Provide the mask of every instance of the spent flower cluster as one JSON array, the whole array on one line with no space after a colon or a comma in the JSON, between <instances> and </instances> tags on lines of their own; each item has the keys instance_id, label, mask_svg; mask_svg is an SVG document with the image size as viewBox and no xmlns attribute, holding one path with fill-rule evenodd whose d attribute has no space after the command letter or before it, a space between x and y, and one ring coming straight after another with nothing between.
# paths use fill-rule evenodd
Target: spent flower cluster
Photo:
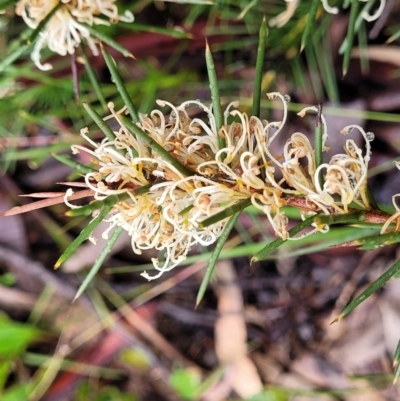
<instances>
[{"instance_id":1,"label":"spent flower cluster","mask_svg":"<svg viewBox=\"0 0 400 401\"><path fill-rule=\"evenodd\" d=\"M215 243L230 216L205 226L202 221L242 201L250 200L252 204L266 214L277 236L290 240L287 229L288 220L282 208L287 204L286 198L295 196L304 198L312 213L346 213L352 201L366 210L370 207L366 193L366 183L372 133L366 133L360 126L350 125L341 131L346 135L354 129L359 130L365 140L365 150L360 149L352 138L346 141L343 153L332 156L329 162L317 165L313 147L306 135L296 132L287 141L281 154L272 155L271 145L286 123L288 96L274 92L268 94L269 99L280 99L283 109L283 120L270 122L239 112L237 101L229 104L224 113L223 126L219 131L213 109L197 100L187 101L177 107L167 101L157 101L160 107L168 106L171 111L168 117L158 109L147 115L141 115L137 126L160 147L153 146L128 129L125 118L126 108L115 110L113 103L109 104L111 114L104 120L113 119L119 126L114 132L115 138L106 138L98 144L89 138L87 128L80 132L93 149L78 145L72 147L74 154L83 151L89 153L97 167L96 171L85 175L86 186L94 192L95 199L102 200L111 195L125 195L114 206L105 220L111 224L104 234L105 239L114 227L120 226L130 235L133 251L138 254L147 249L156 249L164 254L164 263L152 258L153 265L158 271L157 275L142 274L148 279L154 279L183 261L192 247L199 244L205 246ZM160 154L160 148L165 150L187 170L180 169ZM328 137L325 119L321 115L323 148ZM192 118L194 108L206 114L207 122L197 117ZM300 117L317 108L309 107L299 112ZM328 228L323 224L312 230L325 232ZM147 186L148 190L138 195L134 190ZM74 208L68 201L70 191L65 198L66 203ZM220 149L220 137L226 145Z\"/></svg>"},{"instance_id":2,"label":"spent flower cluster","mask_svg":"<svg viewBox=\"0 0 400 401\"><path fill-rule=\"evenodd\" d=\"M40 60L40 53L43 48L47 46L52 51L64 56L68 54L74 54L76 49L84 39L95 56L98 52L95 40L91 37L86 25L108 25L119 21L132 22L134 18L131 12L126 11L124 15L120 15L114 0L20 0L16 6L16 13L22 17L27 25L33 29L37 28L42 21L57 7L58 7L54 13L41 31L38 39L35 44L31 57L37 67L42 70L48 70L52 68L51 63L42 64Z\"/></svg>"}]
</instances>

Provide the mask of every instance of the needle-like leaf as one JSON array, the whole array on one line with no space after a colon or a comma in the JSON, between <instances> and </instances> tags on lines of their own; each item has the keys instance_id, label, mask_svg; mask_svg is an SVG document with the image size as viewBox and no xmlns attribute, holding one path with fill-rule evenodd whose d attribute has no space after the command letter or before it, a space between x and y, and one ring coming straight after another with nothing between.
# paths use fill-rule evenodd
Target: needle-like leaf
<instances>
[{"instance_id":1,"label":"needle-like leaf","mask_svg":"<svg viewBox=\"0 0 400 401\"><path fill-rule=\"evenodd\" d=\"M117 42L108 36L104 34L99 31L93 26L91 26L87 24L83 24L92 36L97 38L101 41L105 43L119 52L126 57L129 57L135 59L134 55L128 50Z\"/></svg>"},{"instance_id":2,"label":"needle-like leaf","mask_svg":"<svg viewBox=\"0 0 400 401\"><path fill-rule=\"evenodd\" d=\"M229 235L241 212L237 212L232 216L226 224L218 240L214 250L212 254L208 263L206 271L199 289L196 300L196 308L202 300L214 270L216 262L217 262L222 249L229 236Z\"/></svg>"},{"instance_id":3,"label":"needle-like leaf","mask_svg":"<svg viewBox=\"0 0 400 401\"><path fill-rule=\"evenodd\" d=\"M302 35L300 52L302 52L307 44L312 29L315 25L316 16L318 8L320 4L320 0L312 0L312 1L308 14L307 22Z\"/></svg>"},{"instance_id":4,"label":"needle-like leaf","mask_svg":"<svg viewBox=\"0 0 400 401\"><path fill-rule=\"evenodd\" d=\"M389 279L393 277L394 275L400 271L400 260L399 260L383 274L376 280L365 290L345 307L340 315L332 321L332 323L337 322L356 308L360 304L380 288L387 283Z\"/></svg>"},{"instance_id":5,"label":"needle-like leaf","mask_svg":"<svg viewBox=\"0 0 400 401\"><path fill-rule=\"evenodd\" d=\"M80 286L73 300L74 303L79 297L83 293L94 277L102 265L124 229L121 227L116 227L112 235L107 242L106 246L105 246L100 255L92 267L90 271Z\"/></svg>"},{"instance_id":6,"label":"needle-like leaf","mask_svg":"<svg viewBox=\"0 0 400 401\"><path fill-rule=\"evenodd\" d=\"M87 240L93 231L103 220L111 210L114 204L118 201L118 197L114 195L110 195L107 199L103 201L104 205L98 216L91 221L86 228L83 229L79 235L69 246L62 254L57 261L54 267L56 269L71 256L82 243Z\"/></svg>"},{"instance_id":7,"label":"needle-like leaf","mask_svg":"<svg viewBox=\"0 0 400 401\"><path fill-rule=\"evenodd\" d=\"M106 63L111 75L112 79L116 86L118 91L122 98L127 108L132 119L135 123L139 123L139 115L136 109L133 104L132 100L124 84L117 68L115 60L113 59L103 46L101 46L101 50Z\"/></svg>"},{"instance_id":8,"label":"needle-like leaf","mask_svg":"<svg viewBox=\"0 0 400 401\"><path fill-rule=\"evenodd\" d=\"M238 212L243 210L247 207L251 205L251 199L249 198L244 200L243 200L232 206L228 207L222 211L198 223L198 227L200 228L204 228L211 225L216 223Z\"/></svg>"},{"instance_id":9,"label":"needle-like leaf","mask_svg":"<svg viewBox=\"0 0 400 401\"><path fill-rule=\"evenodd\" d=\"M83 107L84 107L86 111L90 116L99 128L110 141L112 141L115 139L115 135L113 131L92 106L87 103L83 103Z\"/></svg>"},{"instance_id":10,"label":"needle-like leaf","mask_svg":"<svg viewBox=\"0 0 400 401\"><path fill-rule=\"evenodd\" d=\"M206 50L205 55L208 74L210 91L211 91L211 95L214 117L215 115L216 127L218 132L222 127L223 123L223 119L222 110L219 92L218 81L215 69L213 57L209 46L206 40ZM225 139L218 135L218 141L220 149L225 148Z\"/></svg>"},{"instance_id":11,"label":"needle-like leaf","mask_svg":"<svg viewBox=\"0 0 400 401\"><path fill-rule=\"evenodd\" d=\"M253 96L252 115L258 117L260 116L261 87L262 83L265 53L266 44L268 32L266 18L264 15L260 29L259 34L259 42L257 51L256 70L255 74L253 92Z\"/></svg>"},{"instance_id":12,"label":"needle-like leaf","mask_svg":"<svg viewBox=\"0 0 400 401\"><path fill-rule=\"evenodd\" d=\"M355 27L356 21L358 15L359 7L359 0L352 0L349 20L347 33L346 38L347 42L347 46L344 52L343 67L342 66L343 72L344 77L347 73L350 61L351 54L353 43L355 31Z\"/></svg>"}]
</instances>

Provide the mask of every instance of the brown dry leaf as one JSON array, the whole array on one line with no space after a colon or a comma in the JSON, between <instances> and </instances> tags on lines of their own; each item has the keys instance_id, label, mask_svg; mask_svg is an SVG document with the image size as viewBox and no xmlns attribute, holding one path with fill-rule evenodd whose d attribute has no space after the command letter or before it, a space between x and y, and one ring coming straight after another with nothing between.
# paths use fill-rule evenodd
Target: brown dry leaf
<instances>
[{"instance_id":1,"label":"brown dry leaf","mask_svg":"<svg viewBox=\"0 0 400 401\"><path fill-rule=\"evenodd\" d=\"M216 289L216 293L218 298L218 309L220 316L215 325L215 348L217 356L221 365L228 365L229 375L232 388L237 394L243 398L248 398L262 391L262 383L257 371L252 361L247 355L247 337L246 324L244 318L244 308L242 295L240 286L238 284L236 274L231 262L228 261L218 262L216 271L218 275L219 283Z\"/></svg>"},{"instance_id":2,"label":"brown dry leaf","mask_svg":"<svg viewBox=\"0 0 400 401\"><path fill-rule=\"evenodd\" d=\"M0 213L0 217L5 217L14 215L24 213L54 205L64 203L64 194L58 196L47 199L45 199L25 205L21 206L14 207L11 209L3 213ZM94 192L90 189L86 189L88 190L84 190L74 193L68 197L68 200L71 201L79 199L86 197L90 197L94 195Z\"/></svg>"}]
</instances>

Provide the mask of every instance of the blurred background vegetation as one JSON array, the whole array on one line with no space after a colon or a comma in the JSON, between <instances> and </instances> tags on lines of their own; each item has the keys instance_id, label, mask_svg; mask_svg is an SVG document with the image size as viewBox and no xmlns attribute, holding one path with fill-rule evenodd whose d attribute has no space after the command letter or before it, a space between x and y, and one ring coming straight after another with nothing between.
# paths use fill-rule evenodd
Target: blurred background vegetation
<instances>
[{"instance_id":1,"label":"blurred background vegetation","mask_svg":"<svg viewBox=\"0 0 400 401\"><path fill-rule=\"evenodd\" d=\"M51 269L60 254L87 223L87 217L71 219L65 216L66 206L60 205L28 214L0 219L0 392L2 400L94 401L250 399L254 400L399 400L399 391L392 383L391 361L400 333L400 301L396 280L390 282L344 321L330 327L329 323L351 299L387 269L400 254L396 245L363 253L349 248L330 248L336 244L364 236L356 227L343 227L287 245L266 260L250 266L250 257L274 237L265 218L252 209L241 215L223 252L216 276L201 305L194 311L197 290L211 249L199 249L183 265L153 284L145 282L138 273L150 267L151 252L133 255L127 238L121 238L99 275L93 281L84 297L70 303L102 246L84 245L57 273ZM289 109L295 113L306 105L322 102L331 136L330 147L340 150L344 142L337 134L345 125L358 124L375 133L369 183L378 202L391 211L391 196L400 190L400 173L391 162L400 156L400 2L388 0L383 15L374 22L350 18L350 2L331 1L340 7L339 15L328 15L318 3L314 19L308 18L315 0L302 0L286 25L269 27L262 87L261 117L270 120L282 112L265 99L265 92L276 91L290 95ZM110 48L131 96L141 113L151 112L159 98L177 104L190 99L211 101L204 53L206 36L213 52L223 105L238 99L242 110L250 112L260 24L264 14L269 22L287 9L283 0L144 1L118 1L119 8L134 12L135 22L101 27L101 31L129 50L137 59L127 58ZM77 52L80 99L75 98L70 59L43 49L43 58L52 61L53 71L40 72L29 59L29 49L12 63L8 61L30 33L10 7L0 18L0 149L1 153L0 212L29 201L17 195L64 190L58 183L80 177L73 169L58 162L51 154L71 155L70 146L82 140L78 131L88 125L96 138L103 137L80 104L88 101L104 116L106 102L113 101L118 108L123 105L102 56L94 57L84 48ZM312 121L290 114L290 130L312 135ZM101 88L97 91L82 59L92 67ZM235 354L247 346L248 357L235 361ZM375 9L374 0L359 5ZM84 155L78 155L81 163L88 163Z\"/></svg>"}]
</instances>

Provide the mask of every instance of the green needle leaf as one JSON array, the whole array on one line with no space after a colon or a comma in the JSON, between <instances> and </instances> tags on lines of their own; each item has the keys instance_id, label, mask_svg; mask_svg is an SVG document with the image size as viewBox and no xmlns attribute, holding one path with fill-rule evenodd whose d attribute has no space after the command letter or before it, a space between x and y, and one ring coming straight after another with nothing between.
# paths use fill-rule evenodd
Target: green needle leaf
<instances>
[{"instance_id":1,"label":"green needle leaf","mask_svg":"<svg viewBox=\"0 0 400 401\"><path fill-rule=\"evenodd\" d=\"M131 52L117 42L106 35L96 30L94 27L87 24L83 24L82 23L92 36L97 38L101 41L105 43L119 52L126 57L129 57L135 59L135 58Z\"/></svg>"},{"instance_id":2,"label":"green needle leaf","mask_svg":"<svg viewBox=\"0 0 400 401\"><path fill-rule=\"evenodd\" d=\"M209 261L208 265L197 295L195 308L197 308L199 304L202 300L214 270L216 262L217 262L222 249L229 236L229 235L241 212L241 210L232 216L229 220L224 227Z\"/></svg>"},{"instance_id":3,"label":"green needle leaf","mask_svg":"<svg viewBox=\"0 0 400 401\"><path fill-rule=\"evenodd\" d=\"M253 93L253 98L252 115L258 117L260 116L260 111L261 89L262 81L264 64L265 52L267 37L268 33L266 21L266 17L264 16L260 29L259 34L259 41L257 53L256 68L254 84Z\"/></svg>"},{"instance_id":4,"label":"green needle leaf","mask_svg":"<svg viewBox=\"0 0 400 401\"><path fill-rule=\"evenodd\" d=\"M353 224L363 222L366 220L365 212L363 211L354 212L340 215L322 215L314 216L314 222L319 225L345 224Z\"/></svg>"},{"instance_id":5,"label":"green needle leaf","mask_svg":"<svg viewBox=\"0 0 400 401\"><path fill-rule=\"evenodd\" d=\"M351 54L353 43L355 32L355 28L356 20L358 15L359 7L359 0L352 0L347 34L346 37L347 42L347 46L344 53L343 65L342 70L343 68L343 75L344 77L347 73L350 61Z\"/></svg>"},{"instance_id":6,"label":"green needle leaf","mask_svg":"<svg viewBox=\"0 0 400 401\"><path fill-rule=\"evenodd\" d=\"M139 115L133 104L132 100L121 78L114 59L110 55L102 45L101 50L106 63L109 70L111 74L112 80L115 84L119 93L121 96L129 112L132 119L135 123L139 123Z\"/></svg>"},{"instance_id":7,"label":"green needle leaf","mask_svg":"<svg viewBox=\"0 0 400 401\"><path fill-rule=\"evenodd\" d=\"M371 250L390 245L400 242L400 232L390 232L392 233L380 234L375 236L371 236L362 238L342 244L345 246L358 246L362 250Z\"/></svg>"},{"instance_id":8,"label":"green needle leaf","mask_svg":"<svg viewBox=\"0 0 400 401\"><path fill-rule=\"evenodd\" d=\"M201 229L211 225L220 221L238 212L243 210L247 207L251 205L251 199L249 198L242 201L241 201L234 205L229 207L218 213L198 223L198 227Z\"/></svg>"},{"instance_id":9,"label":"green needle leaf","mask_svg":"<svg viewBox=\"0 0 400 401\"><path fill-rule=\"evenodd\" d=\"M62 155L52 154L52 155L55 159L68 166L71 167L78 172L85 174L90 173L96 171L96 170L92 168L75 161L75 160L71 159L71 157L66 155Z\"/></svg>"},{"instance_id":10,"label":"green needle leaf","mask_svg":"<svg viewBox=\"0 0 400 401\"><path fill-rule=\"evenodd\" d=\"M218 84L213 58L210 48L206 40L206 50L205 55L207 67L209 81L209 85L210 89L214 115L215 116L216 126L218 132L222 128L223 122L223 118L221 105ZM218 135L219 149L226 148L225 139Z\"/></svg>"},{"instance_id":11,"label":"green needle leaf","mask_svg":"<svg viewBox=\"0 0 400 401\"><path fill-rule=\"evenodd\" d=\"M87 227L83 229L79 235L68 247L62 254L55 264L54 268L56 269L75 252L78 247L87 239L93 231L101 222L107 215L111 210L114 204L118 201L118 197L114 195L110 195L104 202L104 206L97 217L90 222Z\"/></svg>"},{"instance_id":12,"label":"green needle leaf","mask_svg":"<svg viewBox=\"0 0 400 401\"><path fill-rule=\"evenodd\" d=\"M356 308L360 304L371 295L380 288L387 283L389 279L393 277L394 275L400 271L400 259L390 268L376 280L364 291L344 308L341 314L335 319L334 319L332 323L337 322Z\"/></svg>"},{"instance_id":13,"label":"green needle leaf","mask_svg":"<svg viewBox=\"0 0 400 401\"><path fill-rule=\"evenodd\" d=\"M169 163L185 176L190 176L195 174L192 171L182 164L160 145L149 136L139 127L135 124L129 119L123 116L119 116L121 121L131 133L138 137L143 141L149 145L150 145L153 150L158 153L161 158L165 161Z\"/></svg>"},{"instance_id":14,"label":"green needle leaf","mask_svg":"<svg viewBox=\"0 0 400 401\"><path fill-rule=\"evenodd\" d=\"M79 297L83 293L94 277L102 265L124 229L121 227L117 227L114 231L112 235L107 242L99 257L96 261L92 267L90 271L80 286L73 300L74 303Z\"/></svg>"},{"instance_id":15,"label":"green needle leaf","mask_svg":"<svg viewBox=\"0 0 400 401\"><path fill-rule=\"evenodd\" d=\"M86 71L88 77L96 95L98 100L99 100L104 110L107 110L107 103L105 99L102 91L101 86L96 75L96 73L92 67L84 47L82 45L82 55L84 60L84 64Z\"/></svg>"},{"instance_id":16,"label":"green needle leaf","mask_svg":"<svg viewBox=\"0 0 400 401\"><path fill-rule=\"evenodd\" d=\"M112 141L115 139L115 135L113 131L92 106L87 103L83 103L83 107L84 107L86 111L90 116L99 128L110 141Z\"/></svg>"},{"instance_id":17,"label":"green needle leaf","mask_svg":"<svg viewBox=\"0 0 400 401\"><path fill-rule=\"evenodd\" d=\"M320 0L312 0L312 2L308 13L308 17L306 25L304 29L301 41L301 45L300 52L302 52L307 44L311 31L314 26L316 18L316 16L319 4L320 4Z\"/></svg>"},{"instance_id":18,"label":"green needle leaf","mask_svg":"<svg viewBox=\"0 0 400 401\"><path fill-rule=\"evenodd\" d=\"M267 255L275 250L287 241L281 238L278 238L273 241L269 243L262 249L253 256L251 260L251 263L264 259ZM292 237L297 234L305 228L309 226L313 223L316 216L311 216L294 227L288 231L289 236Z\"/></svg>"}]
</instances>

